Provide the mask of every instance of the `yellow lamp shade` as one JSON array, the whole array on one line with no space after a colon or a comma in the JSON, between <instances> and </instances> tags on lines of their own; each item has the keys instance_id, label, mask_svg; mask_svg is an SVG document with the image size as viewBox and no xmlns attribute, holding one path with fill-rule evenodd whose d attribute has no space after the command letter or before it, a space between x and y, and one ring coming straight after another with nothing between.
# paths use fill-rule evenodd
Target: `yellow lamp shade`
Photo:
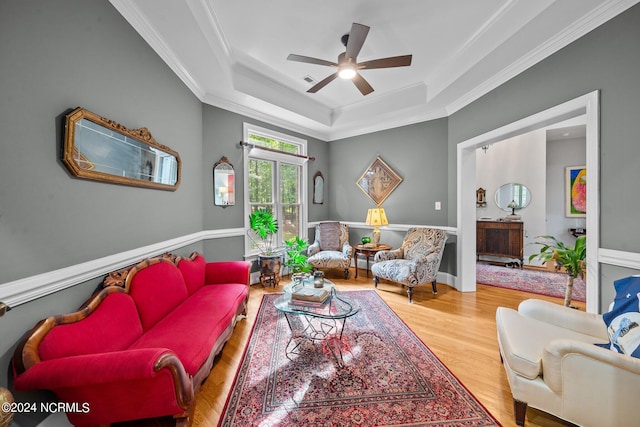
<instances>
[{"instance_id":1,"label":"yellow lamp shade","mask_svg":"<svg viewBox=\"0 0 640 427\"><path fill-rule=\"evenodd\" d=\"M384 208L373 208L368 210L368 212L366 220L366 224L375 227L379 226L388 225L388 222Z\"/></svg>"}]
</instances>

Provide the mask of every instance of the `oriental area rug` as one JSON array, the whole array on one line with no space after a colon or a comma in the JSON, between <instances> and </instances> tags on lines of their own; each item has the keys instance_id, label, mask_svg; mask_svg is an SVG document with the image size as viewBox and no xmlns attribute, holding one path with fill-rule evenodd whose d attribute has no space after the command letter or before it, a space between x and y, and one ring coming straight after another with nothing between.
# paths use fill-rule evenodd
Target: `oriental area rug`
<instances>
[{"instance_id":1,"label":"oriental area rug","mask_svg":"<svg viewBox=\"0 0 640 427\"><path fill-rule=\"evenodd\" d=\"M255 324L218 427L243 426L496 426L500 425L493 417L374 291L343 292L360 306L359 312L347 320L340 346L343 355L341 364L322 343L309 343L299 354L286 357L285 348L291 335L286 318L273 307L278 294L264 295Z\"/></svg>"},{"instance_id":2,"label":"oriental area rug","mask_svg":"<svg viewBox=\"0 0 640 427\"><path fill-rule=\"evenodd\" d=\"M476 282L479 284L511 289L560 298L564 298L567 281L567 275L563 273L558 273L540 270L512 268L480 263L476 263ZM584 302L586 299L586 284L583 279L575 278L572 296L572 300Z\"/></svg>"}]
</instances>

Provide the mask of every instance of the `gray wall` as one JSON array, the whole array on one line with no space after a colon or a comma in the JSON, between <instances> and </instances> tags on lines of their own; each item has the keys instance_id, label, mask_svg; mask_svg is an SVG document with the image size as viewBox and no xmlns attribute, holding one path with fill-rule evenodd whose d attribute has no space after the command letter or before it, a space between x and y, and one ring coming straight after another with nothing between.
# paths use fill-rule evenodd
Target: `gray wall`
<instances>
[{"instance_id":1,"label":"gray wall","mask_svg":"<svg viewBox=\"0 0 640 427\"><path fill-rule=\"evenodd\" d=\"M47 2L35 1L4 1L0 3L0 85L0 140L3 148L0 171L0 283L60 268L201 230L202 146L201 104L107 1L66 0ZM157 141L178 151L182 159L182 182L178 191L172 192L108 184L72 178L60 160L62 115L66 110L80 106L132 128L147 127Z\"/></svg>"},{"instance_id":2,"label":"gray wall","mask_svg":"<svg viewBox=\"0 0 640 427\"><path fill-rule=\"evenodd\" d=\"M244 227L243 152L238 143L243 139L243 123L246 122L287 134L307 141L307 155L317 160L308 162L308 197L307 204L309 221L316 221L326 219L328 214L328 203L320 204L311 204L313 195L313 177L317 171L321 171L327 182L328 146L326 142L225 110L204 104L203 109L203 159L204 181L203 194L204 230ZM224 208L213 205L213 182L212 173L213 165L225 155L234 166L236 187L236 205ZM225 239L217 239L204 242L204 254L207 260L226 259L241 259L244 253L244 241L243 236Z\"/></svg>"},{"instance_id":3,"label":"gray wall","mask_svg":"<svg viewBox=\"0 0 640 427\"><path fill-rule=\"evenodd\" d=\"M640 85L637 80L640 67L640 50L637 45L640 38L640 4L625 12L449 117L449 224L455 224L456 200L456 145L465 140L593 91L601 90L601 152L600 161L601 193L600 197L601 247L626 251L640 252L640 240L635 232L636 213L640 207L637 185L640 180L640 169L636 166L640 155L640 146L637 141L640 130L640 123L637 112L640 108ZM601 299L605 307L612 296L611 278L602 274Z\"/></svg>"},{"instance_id":4,"label":"gray wall","mask_svg":"<svg viewBox=\"0 0 640 427\"><path fill-rule=\"evenodd\" d=\"M330 208L329 213L330 218L359 222L364 222L369 208L375 207L375 203L355 184L377 155L404 179L383 203L390 224L447 225L447 181L448 173L445 159L447 155L447 119L435 120L339 140L329 143L330 167L328 181L330 180L328 199ZM436 212L434 205L436 201L442 201L442 210Z\"/></svg>"},{"instance_id":5,"label":"gray wall","mask_svg":"<svg viewBox=\"0 0 640 427\"><path fill-rule=\"evenodd\" d=\"M447 119L445 118L334 141L329 144L329 175L324 174L328 184L329 219L358 222L364 222L369 208L375 207L375 203L355 184L363 173L378 156L403 178L402 182L383 203L390 224L430 225L441 226L447 225L448 211L447 162L442 160L447 157ZM455 274L455 237L451 237L446 247L440 270ZM393 231L382 227L381 232L381 241L397 248L402 242L405 232ZM350 239L353 244L359 242L362 236L371 236L371 230L351 228ZM435 211L435 201L441 201L442 210Z\"/></svg>"},{"instance_id":6,"label":"gray wall","mask_svg":"<svg viewBox=\"0 0 640 427\"><path fill-rule=\"evenodd\" d=\"M3 0L0 4L0 141L2 152L0 159L0 284L57 269L202 230L202 105L165 64L107 1L60 0L54 1ZM157 141L179 152L183 165L181 187L173 192L114 185L72 178L60 161L61 113L79 105L131 128L147 127ZM18 307L0 319L0 386L7 383L6 371L14 345L38 320L49 315L73 311L91 294L97 283L90 282Z\"/></svg>"}]
</instances>

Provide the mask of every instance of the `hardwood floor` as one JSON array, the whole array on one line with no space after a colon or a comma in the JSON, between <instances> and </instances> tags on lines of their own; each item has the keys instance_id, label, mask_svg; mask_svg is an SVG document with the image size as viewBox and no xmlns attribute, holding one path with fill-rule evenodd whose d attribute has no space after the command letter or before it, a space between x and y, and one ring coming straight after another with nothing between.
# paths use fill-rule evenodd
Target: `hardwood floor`
<instances>
[{"instance_id":1,"label":"hardwood floor","mask_svg":"<svg viewBox=\"0 0 640 427\"><path fill-rule=\"evenodd\" d=\"M491 413L503 426L514 426L513 406L509 387L499 354L495 324L495 311L498 306L517 308L520 301L533 297L544 299L562 304L562 299L534 295L527 293L480 285L475 293L461 293L448 286L439 284L437 296L431 293L431 286L415 288L413 302L410 306L405 290L399 285L381 282L378 287L378 294ZM264 293L282 292L282 286L289 281L284 277L279 288L262 288L259 284L251 287L248 318L238 323L232 337L225 346L210 375L198 393L192 427L215 427L223 409L246 344L252 330L258 308ZM344 280L341 271L326 271L327 276L341 291L374 289L372 278L359 271L359 276L356 280L352 271L349 280ZM526 426L565 426L570 424L539 411L528 408ZM584 303L575 302L579 309L585 310Z\"/></svg>"}]
</instances>

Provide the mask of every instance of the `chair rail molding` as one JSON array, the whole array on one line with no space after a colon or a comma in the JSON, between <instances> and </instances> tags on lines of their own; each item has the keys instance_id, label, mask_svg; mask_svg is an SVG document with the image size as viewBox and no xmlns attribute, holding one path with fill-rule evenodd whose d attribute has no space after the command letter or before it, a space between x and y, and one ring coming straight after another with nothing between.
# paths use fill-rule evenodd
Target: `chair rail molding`
<instances>
[{"instance_id":1,"label":"chair rail molding","mask_svg":"<svg viewBox=\"0 0 640 427\"><path fill-rule=\"evenodd\" d=\"M244 228L233 228L231 229L206 230L186 235L78 264L52 271L5 283L0 285L0 301L12 308L58 291L66 289L133 264L142 259L158 255L206 240L230 237L244 237L245 232ZM640 253L600 248L598 262L604 264L640 270ZM410 227L419 227L424 225L393 224L385 227L385 229L402 232L406 232ZM372 228L363 222L352 222L342 221L351 227L361 229ZM452 277L437 277L443 283L452 284L460 278L446 274ZM441 228L452 234L456 235L458 230L454 227L440 226L428 226L435 228ZM309 228L315 227L321 220L308 223Z\"/></svg>"},{"instance_id":2,"label":"chair rail molding","mask_svg":"<svg viewBox=\"0 0 640 427\"><path fill-rule=\"evenodd\" d=\"M640 253L634 252L623 251L611 249L600 248L598 254L598 262L603 264L640 270Z\"/></svg>"},{"instance_id":3,"label":"chair rail molding","mask_svg":"<svg viewBox=\"0 0 640 427\"><path fill-rule=\"evenodd\" d=\"M0 285L0 300L11 308L64 289L72 287L110 272L133 264L142 259L154 256L205 240L237 236L244 236L244 228L236 228L232 229L206 230L130 250L52 271L5 283Z\"/></svg>"}]
</instances>

